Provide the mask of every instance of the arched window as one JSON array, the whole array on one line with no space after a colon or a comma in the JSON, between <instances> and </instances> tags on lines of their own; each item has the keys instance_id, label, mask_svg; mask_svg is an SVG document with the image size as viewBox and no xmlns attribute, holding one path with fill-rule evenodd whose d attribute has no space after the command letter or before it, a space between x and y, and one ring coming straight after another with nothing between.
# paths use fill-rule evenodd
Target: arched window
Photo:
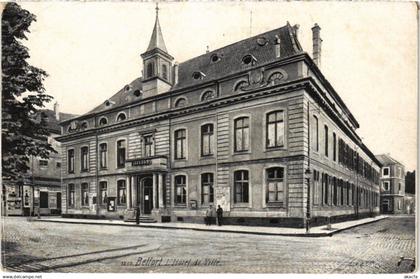
<instances>
[{"instance_id":1,"label":"arched window","mask_svg":"<svg viewBox=\"0 0 420 279\"><path fill-rule=\"evenodd\" d=\"M126 116L125 113L122 112L118 114L117 118L117 122L123 121L126 120Z\"/></svg>"},{"instance_id":2,"label":"arched window","mask_svg":"<svg viewBox=\"0 0 420 279\"><path fill-rule=\"evenodd\" d=\"M106 117L101 117L103 118L100 118L99 122L99 126L102 126L107 124L108 122Z\"/></svg>"},{"instance_id":3,"label":"arched window","mask_svg":"<svg viewBox=\"0 0 420 279\"><path fill-rule=\"evenodd\" d=\"M168 69L166 64L163 64L162 67L162 75L163 79L166 79L167 81L168 77Z\"/></svg>"},{"instance_id":4,"label":"arched window","mask_svg":"<svg viewBox=\"0 0 420 279\"><path fill-rule=\"evenodd\" d=\"M283 74L280 72L275 72L271 74L268 79L268 83L271 85L277 84L278 83L284 79L285 78L284 74Z\"/></svg>"},{"instance_id":5,"label":"arched window","mask_svg":"<svg viewBox=\"0 0 420 279\"><path fill-rule=\"evenodd\" d=\"M186 204L186 176L184 175L179 175L175 176L175 204L179 204L183 205Z\"/></svg>"},{"instance_id":6,"label":"arched window","mask_svg":"<svg viewBox=\"0 0 420 279\"><path fill-rule=\"evenodd\" d=\"M214 99L216 95L214 91L209 91L211 90L207 91L202 94L201 101L205 101L209 100Z\"/></svg>"},{"instance_id":7,"label":"arched window","mask_svg":"<svg viewBox=\"0 0 420 279\"><path fill-rule=\"evenodd\" d=\"M234 122L234 148L235 152L246 151L249 149L249 118L247 117L243 117L236 119Z\"/></svg>"},{"instance_id":8,"label":"arched window","mask_svg":"<svg viewBox=\"0 0 420 279\"><path fill-rule=\"evenodd\" d=\"M243 91L245 87L246 87L250 84L248 82L243 80L243 81L238 82L235 86L234 89L235 93L237 91Z\"/></svg>"},{"instance_id":9,"label":"arched window","mask_svg":"<svg viewBox=\"0 0 420 279\"><path fill-rule=\"evenodd\" d=\"M284 196L285 198L284 191L285 193L284 186L284 168L280 167L274 167L266 170L266 202L269 203L280 203L279 205L284 203Z\"/></svg>"},{"instance_id":10,"label":"arched window","mask_svg":"<svg viewBox=\"0 0 420 279\"><path fill-rule=\"evenodd\" d=\"M147 66L147 76L148 78L153 76L154 74L154 61L153 63L152 61L148 63Z\"/></svg>"},{"instance_id":11,"label":"arched window","mask_svg":"<svg viewBox=\"0 0 420 279\"><path fill-rule=\"evenodd\" d=\"M201 175L201 198L202 204L206 204L213 203L214 201L214 177L213 173L205 173Z\"/></svg>"},{"instance_id":12,"label":"arched window","mask_svg":"<svg viewBox=\"0 0 420 279\"><path fill-rule=\"evenodd\" d=\"M266 119L267 123L266 124L266 138L267 136L266 144L267 148L271 148L280 147L284 146L284 112L282 111L277 111L269 113L268 112Z\"/></svg>"},{"instance_id":13,"label":"arched window","mask_svg":"<svg viewBox=\"0 0 420 279\"><path fill-rule=\"evenodd\" d=\"M85 121L81 123L81 129L87 129L88 127L88 123L89 122Z\"/></svg>"},{"instance_id":14,"label":"arched window","mask_svg":"<svg viewBox=\"0 0 420 279\"><path fill-rule=\"evenodd\" d=\"M234 172L234 202L237 203L247 203L249 200L249 174L247 170L240 170Z\"/></svg>"},{"instance_id":15,"label":"arched window","mask_svg":"<svg viewBox=\"0 0 420 279\"><path fill-rule=\"evenodd\" d=\"M179 98L175 103L175 107L177 107L175 108L182 107L186 106L187 102L186 98L182 97L183 98Z\"/></svg>"}]
</instances>

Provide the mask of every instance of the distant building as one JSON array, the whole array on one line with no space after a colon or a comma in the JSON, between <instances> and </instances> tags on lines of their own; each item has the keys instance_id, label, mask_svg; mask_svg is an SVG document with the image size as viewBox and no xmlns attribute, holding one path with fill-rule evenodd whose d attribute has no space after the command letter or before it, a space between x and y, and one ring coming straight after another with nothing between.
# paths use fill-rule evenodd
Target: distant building
<instances>
[{"instance_id":1,"label":"distant building","mask_svg":"<svg viewBox=\"0 0 420 279\"><path fill-rule=\"evenodd\" d=\"M382 166L380 179L381 187L381 213L386 214L400 214L405 212L404 206L405 186L405 168L403 164L394 159L388 154L376 155Z\"/></svg>"},{"instance_id":2,"label":"distant building","mask_svg":"<svg viewBox=\"0 0 420 279\"><path fill-rule=\"evenodd\" d=\"M276 226L304 226L309 217L314 222L324 222L329 215L336 220L379 214L379 178L380 164L356 133L359 124L337 93L320 71L321 49L320 26L313 26L313 58L303 51L298 40L298 26L287 25L206 53L178 64L169 53L164 42L157 14L148 49L141 55L144 73L94 109L79 117L61 122L64 134L57 139L62 143L63 177L63 216L76 217L129 219L133 217L133 209L139 207L142 214L159 221L202 222L209 205L222 205L225 223L232 224L260 224Z\"/></svg>"},{"instance_id":3,"label":"distant building","mask_svg":"<svg viewBox=\"0 0 420 279\"><path fill-rule=\"evenodd\" d=\"M37 214L38 207L41 215L57 214L61 214L61 144L55 140L55 137L61 134L61 130L58 122L76 116L71 114L64 113L60 113L58 103L56 103L53 110L41 110L37 116L41 118L41 113L46 118L48 130L50 134L48 141L58 153L51 153L49 159L45 159L34 157L29 157L29 165L30 169L25 178L23 186L14 185L14 186L3 186L3 202L4 206L3 211L3 215L22 215L27 216Z\"/></svg>"}]
</instances>

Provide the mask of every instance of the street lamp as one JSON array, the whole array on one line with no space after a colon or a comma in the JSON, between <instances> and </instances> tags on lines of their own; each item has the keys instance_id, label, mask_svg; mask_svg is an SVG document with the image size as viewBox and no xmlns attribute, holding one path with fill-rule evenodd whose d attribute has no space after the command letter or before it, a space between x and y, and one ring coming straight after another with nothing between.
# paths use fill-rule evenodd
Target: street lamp
<instances>
[{"instance_id":1,"label":"street lamp","mask_svg":"<svg viewBox=\"0 0 420 279\"><path fill-rule=\"evenodd\" d=\"M311 192L310 191L310 185L311 171L309 168L305 170L305 177L307 185L307 192L306 217L306 233L309 233L310 227L311 214L310 211L311 206L310 201L311 201L310 196Z\"/></svg>"}]
</instances>

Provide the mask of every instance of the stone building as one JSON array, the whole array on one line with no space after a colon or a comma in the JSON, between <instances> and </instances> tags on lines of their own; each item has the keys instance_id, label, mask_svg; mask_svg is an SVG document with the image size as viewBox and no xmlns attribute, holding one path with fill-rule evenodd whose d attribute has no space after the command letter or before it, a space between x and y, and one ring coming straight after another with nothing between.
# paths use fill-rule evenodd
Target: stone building
<instances>
[{"instance_id":1,"label":"stone building","mask_svg":"<svg viewBox=\"0 0 420 279\"><path fill-rule=\"evenodd\" d=\"M47 140L58 153L51 153L49 159L44 159L37 157L29 157L29 165L30 169L27 174L24 181L24 185L20 186L16 185L10 186L3 185L3 215L22 215L26 216L38 214L38 208L41 215L61 214L61 156L60 143L55 140L56 136L60 135L61 129L59 125L59 121L68 119L76 116L76 115L59 112L59 105L56 103L53 110L41 110L37 117L41 117L41 113L45 117L48 131L51 133Z\"/></svg>"},{"instance_id":2,"label":"stone building","mask_svg":"<svg viewBox=\"0 0 420 279\"><path fill-rule=\"evenodd\" d=\"M386 214L398 214L405 213L406 211L404 203L405 191L405 168L403 164L394 159L388 154L376 155L382 166L380 179L381 187L381 195L380 193L381 201L380 200L381 208L381 213Z\"/></svg>"},{"instance_id":3,"label":"stone building","mask_svg":"<svg viewBox=\"0 0 420 279\"><path fill-rule=\"evenodd\" d=\"M133 218L133 208L139 206L142 215L158 221L201 222L209 205L221 205L227 223L302 227L310 217L312 222L322 222L329 216L335 219L350 218L379 213L379 163L355 132L359 124L331 85L320 71L321 49L320 27L316 25L312 28L314 49L312 59L302 48L298 39L298 26L290 24L243 40L177 64L165 45L157 13L156 20L148 48L141 55L144 73L94 109L79 117L61 122L63 134L59 139L62 144L63 216L94 218Z\"/></svg>"}]
</instances>

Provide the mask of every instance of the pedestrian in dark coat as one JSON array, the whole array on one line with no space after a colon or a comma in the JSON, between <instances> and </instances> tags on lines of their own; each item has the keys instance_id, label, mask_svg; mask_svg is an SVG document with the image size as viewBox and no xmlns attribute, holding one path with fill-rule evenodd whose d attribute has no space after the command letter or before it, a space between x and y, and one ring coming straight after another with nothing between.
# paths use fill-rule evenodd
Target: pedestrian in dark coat
<instances>
[{"instance_id":1,"label":"pedestrian in dark coat","mask_svg":"<svg viewBox=\"0 0 420 279\"><path fill-rule=\"evenodd\" d=\"M209 207L206 211L205 224L207 225L211 225L212 214L213 208L212 210L212 205L209 205Z\"/></svg>"},{"instance_id":2,"label":"pedestrian in dark coat","mask_svg":"<svg viewBox=\"0 0 420 279\"><path fill-rule=\"evenodd\" d=\"M217 212L217 223L220 227L222 224L223 214L223 210L219 204L218 207L218 208L216 212Z\"/></svg>"},{"instance_id":3,"label":"pedestrian in dark coat","mask_svg":"<svg viewBox=\"0 0 420 279\"><path fill-rule=\"evenodd\" d=\"M140 209L141 208L137 207L135 209L135 214L136 224L139 225L140 221Z\"/></svg>"}]
</instances>

